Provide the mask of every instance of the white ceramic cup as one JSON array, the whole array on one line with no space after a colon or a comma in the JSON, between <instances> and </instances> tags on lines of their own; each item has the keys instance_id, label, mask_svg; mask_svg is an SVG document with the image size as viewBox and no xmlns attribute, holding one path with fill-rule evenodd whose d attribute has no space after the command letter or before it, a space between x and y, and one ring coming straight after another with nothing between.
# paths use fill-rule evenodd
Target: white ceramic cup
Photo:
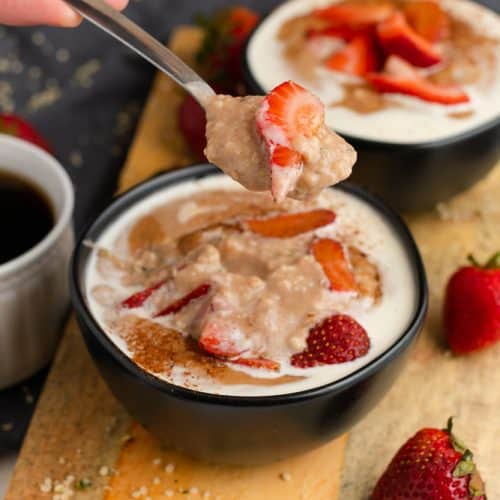
<instances>
[{"instance_id":1,"label":"white ceramic cup","mask_svg":"<svg viewBox=\"0 0 500 500\"><path fill-rule=\"evenodd\" d=\"M55 224L49 233L31 249L14 259L0 265L0 389L10 386L28 377L46 365L53 355L69 305L68 281L67 274L74 241L72 226L72 216L74 204L74 195L71 181L61 165L46 152L24 141L0 133L0 170L11 172L29 180L43 191L50 201L54 212ZM0 214L0 217L15 217L17 214ZM0 244L9 235L0 234Z\"/></svg>"}]
</instances>

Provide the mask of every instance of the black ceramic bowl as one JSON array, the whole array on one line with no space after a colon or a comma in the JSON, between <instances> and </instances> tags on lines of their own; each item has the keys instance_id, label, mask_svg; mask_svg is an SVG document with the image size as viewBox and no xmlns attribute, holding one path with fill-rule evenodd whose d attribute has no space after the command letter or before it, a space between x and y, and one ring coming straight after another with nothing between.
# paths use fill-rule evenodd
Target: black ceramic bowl
<instances>
[{"instance_id":1,"label":"black ceramic bowl","mask_svg":"<svg viewBox=\"0 0 500 500\"><path fill-rule=\"evenodd\" d=\"M115 346L99 326L89 310L82 288L83 280L90 249L82 244L83 239L96 240L109 225L135 203L160 190L193 179L218 174L218 170L209 165L200 165L161 175L140 185L115 200L87 229L77 245L72 262L71 283L72 299L86 344L103 377L115 395L135 418L163 443L207 461L220 463L251 464L267 462L297 454L325 443L345 432L374 407L391 386L402 367L407 352L421 328L427 308L427 289L425 273L420 256L411 235L402 220L379 200L358 188L344 185L340 188L367 202L391 223L412 259L418 293L414 316L408 319L408 327L388 350L368 364L342 379L324 386L302 392L275 396L249 397L216 395L198 392L170 384L143 370Z\"/></svg>"},{"instance_id":2,"label":"black ceramic bowl","mask_svg":"<svg viewBox=\"0 0 500 500\"><path fill-rule=\"evenodd\" d=\"M352 135L340 134L358 151L358 160L349 181L360 185L379 195L390 203L396 209L406 211L416 211L434 207L438 202L443 201L472 186L487 174L495 165L500 157L500 102L491 102L497 109L496 117L489 122L471 129L464 133L437 141L406 144L363 139ZM267 94L272 88L264 88L256 79L254 70L249 62L249 48L255 38L260 36L260 27L274 12L273 10L254 30L247 43L243 60L243 73L251 94ZM286 8L286 3L279 5L278 9Z\"/></svg>"}]
</instances>

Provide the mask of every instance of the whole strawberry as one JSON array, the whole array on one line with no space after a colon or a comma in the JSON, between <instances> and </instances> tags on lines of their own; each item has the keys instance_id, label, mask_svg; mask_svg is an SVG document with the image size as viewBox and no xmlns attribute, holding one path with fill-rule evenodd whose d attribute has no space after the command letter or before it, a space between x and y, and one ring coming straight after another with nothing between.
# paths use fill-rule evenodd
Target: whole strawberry
<instances>
[{"instance_id":1,"label":"whole strawberry","mask_svg":"<svg viewBox=\"0 0 500 500\"><path fill-rule=\"evenodd\" d=\"M500 252L498 252L482 266L470 256L471 265L461 268L453 274L447 285L444 306L444 328L445 336L449 346L454 353L459 354L471 352L488 346L500 340Z\"/></svg>"},{"instance_id":2,"label":"whole strawberry","mask_svg":"<svg viewBox=\"0 0 500 500\"><path fill-rule=\"evenodd\" d=\"M36 129L21 117L11 114L0 114L0 133L11 135L31 143L45 150L50 153L53 151L47 142Z\"/></svg>"},{"instance_id":3,"label":"whole strawberry","mask_svg":"<svg viewBox=\"0 0 500 500\"><path fill-rule=\"evenodd\" d=\"M291 361L292 365L299 368L304 368L311 367L323 364L336 364L351 361L362 356L366 355L370 347L370 340L364 328L351 317L347 315L338 314L327 318L320 323L314 326L309 332L307 340L307 346L305 350L292 356Z\"/></svg>"},{"instance_id":4,"label":"whole strawberry","mask_svg":"<svg viewBox=\"0 0 500 500\"><path fill-rule=\"evenodd\" d=\"M452 434L452 419L450 418L446 429L425 428L420 430L401 447L376 485L371 500L486 500L483 483L473 461L473 454Z\"/></svg>"}]
</instances>

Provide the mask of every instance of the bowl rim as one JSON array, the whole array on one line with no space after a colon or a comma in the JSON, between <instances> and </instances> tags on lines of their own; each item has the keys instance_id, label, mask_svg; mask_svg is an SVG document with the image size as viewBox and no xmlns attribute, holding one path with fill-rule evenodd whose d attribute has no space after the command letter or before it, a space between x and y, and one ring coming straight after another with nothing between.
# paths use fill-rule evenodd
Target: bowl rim
<instances>
[{"instance_id":1,"label":"bowl rim","mask_svg":"<svg viewBox=\"0 0 500 500\"><path fill-rule=\"evenodd\" d=\"M90 222L80 235L73 254L70 269L70 289L72 302L77 314L102 348L120 365L135 378L159 391L185 400L201 402L209 404L240 406L270 406L294 403L310 399L331 392L340 392L347 387L372 375L408 346L419 332L426 315L428 304L428 293L427 280L423 263L415 242L408 228L400 216L379 198L359 187L344 182L336 188L353 195L366 202L391 223L402 242L407 248L413 263L418 290L414 315L406 328L392 345L372 361L338 380L316 387L297 392L273 395L249 396L214 394L186 388L168 382L142 368L116 346L93 317L84 297L82 282L90 250L84 245L84 241L100 236L104 230L122 214L138 202L158 191L177 185L185 181L200 179L221 173L215 166L205 163L161 173L152 178L141 183L112 200L108 205L94 220Z\"/></svg>"},{"instance_id":2,"label":"bowl rim","mask_svg":"<svg viewBox=\"0 0 500 500\"><path fill-rule=\"evenodd\" d=\"M404 152L436 149L454 145L482 134L485 132L500 126L500 109L497 116L470 129L457 134L432 141L422 141L413 143L395 142L363 138L364 137L344 133L333 129L338 134L349 142L355 142L358 146L366 148L375 148L394 151L394 148ZM259 95L266 95L267 93L256 79L250 65L248 54L250 44L258 32L265 21L278 10L284 8L291 0L286 0L265 13L252 30L245 43L243 49L243 56L241 59L241 67L244 80L249 87L249 90ZM499 15L496 11L487 6L480 4L480 6L493 12Z\"/></svg>"}]
</instances>

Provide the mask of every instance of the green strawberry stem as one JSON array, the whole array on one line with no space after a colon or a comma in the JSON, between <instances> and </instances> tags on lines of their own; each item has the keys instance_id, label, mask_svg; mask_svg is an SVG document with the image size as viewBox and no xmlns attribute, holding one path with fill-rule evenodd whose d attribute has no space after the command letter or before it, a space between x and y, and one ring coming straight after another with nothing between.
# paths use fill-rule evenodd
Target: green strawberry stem
<instances>
[{"instance_id":1,"label":"green strawberry stem","mask_svg":"<svg viewBox=\"0 0 500 500\"><path fill-rule=\"evenodd\" d=\"M469 261L473 266L485 269L496 269L500 268L500 251L498 251L489 258L484 265L480 264L474 257L473 255L469 254L467 258L468 258Z\"/></svg>"},{"instance_id":2,"label":"green strawberry stem","mask_svg":"<svg viewBox=\"0 0 500 500\"><path fill-rule=\"evenodd\" d=\"M475 464L473 460L473 453L452 433L453 425L453 417L449 417L445 431L449 434L451 443L454 449L462 454L462 457L456 465L452 473L453 477L461 477L470 475L469 488L469 492L472 497L485 497L484 483L481 478L478 472ZM474 257L469 256L471 260ZM500 253L497 253L497 258Z\"/></svg>"}]
</instances>

